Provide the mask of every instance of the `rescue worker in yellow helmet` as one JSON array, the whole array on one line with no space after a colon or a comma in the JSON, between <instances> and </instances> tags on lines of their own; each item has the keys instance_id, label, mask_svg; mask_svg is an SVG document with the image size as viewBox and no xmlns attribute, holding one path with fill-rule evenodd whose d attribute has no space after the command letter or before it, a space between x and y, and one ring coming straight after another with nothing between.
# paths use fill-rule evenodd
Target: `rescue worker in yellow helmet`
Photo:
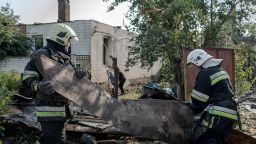
<instances>
[{"instance_id":1,"label":"rescue worker in yellow helmet","mask_svg":"<svg viewBox=\"0 0 256 144\"><path fill-rule=\"evenodd\" d=\"M200 120L194 128L192 134L193 143L200 144L225 144L227 141L228 134L232 128L233 125L238 118L237 111L237 107L235 102L233 99L234 94L228 73L220 67L223 59L216 59L212 56L207 53L202 49L194 49L188 54L187 59L187 64L193 64L199 68L199 72L197 76L195 84L191 94L192 101L190 105L194 113L197 114L201 113L201 117Z\"/></svg>"},{"instance_id":2,"label":"rescue worker in yellow helmet","mask_svg":"<svg viewBox=\"0 0 256 144\"><path fill-rule=\"evenodd\" d=\"M83 69L74 67L70 60L71 47L72 41L78 41L78 37L74 31L71 27L65 24L61 23L56 23L49 31L47 40L47 44L45 47L41 48L33 53L30 60L27 64L24 71L23 80L23 90L27 92L25 95L29 95L32 94L35 99L37 109L36 114L39 122L40 122L43 134L40 140L40 144L55 144L64 143L65 139L65 134L63 135L64 124L69 115L69 111L68 107L69 101L54 91L53 87L50 82L45 81L41 71L38 67L38 62L37 60L40 55L44 55L57 62L63 65L72 67L76 72L76 76L80 79L86 76L86 71Z\"/></svg>"}]
</instances>

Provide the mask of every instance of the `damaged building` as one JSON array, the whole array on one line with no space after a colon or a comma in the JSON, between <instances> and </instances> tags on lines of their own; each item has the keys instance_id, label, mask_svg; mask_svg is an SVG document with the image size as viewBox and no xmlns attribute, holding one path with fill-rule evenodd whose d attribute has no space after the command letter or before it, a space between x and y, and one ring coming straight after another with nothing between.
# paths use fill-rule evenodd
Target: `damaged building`
<instances>
[{"instance_id":1,"label":"damaged building","mask_svg":"<svg viewBox=\"0 0 256 144\"><path fill-rule=\"evenodd\" d=\"M70 6L68 0L58 0L58 18L57 22L47 23L22 24L21 27L24 33L33 40L33 45L32 52L46 45L47 32L52 25L59 22L62 22L72 27L78 35L79 41L72 44L71 59L76 66L77 67L85 68L91 72L91 78L92 82L101 83L108 81L107 70L112 70L112 60L110 56L117 58L117 64L119 68L124 74L127 79L135 79L149 77L152 75L155 75L161 66L160 62L155 64L151 69L144 69L140 67L140 65L128 68L125 66L127 61L129 48L127 48L133 44L130 41L134 35L118 26L112 26L93 20L78 20L70 21ZM29 56L27 57L9 57L0 62L0 67L1 71L7 71L14 70L22 73L26 64L29 60Z\"/></svg>"}]
</instances>

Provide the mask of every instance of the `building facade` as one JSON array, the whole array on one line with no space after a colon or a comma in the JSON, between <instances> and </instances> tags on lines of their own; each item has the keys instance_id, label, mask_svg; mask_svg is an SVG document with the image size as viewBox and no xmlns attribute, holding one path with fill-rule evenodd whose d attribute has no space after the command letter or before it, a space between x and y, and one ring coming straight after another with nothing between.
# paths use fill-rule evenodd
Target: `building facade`
<instances>
[{"instance_id":1,"label":"building facade","mask_svg":"<svg viewBox=\"0 0 256 144\"><path fill-rule=\"evenodd\" d=\"M76 66L87 69L91 72L91 81L99 83L108 81L107 70L112 70L112 60L110 56L117 58L117 64L119 68L124 74L127 79L135 79L140 78L149 77L156 74L159 70L161 66L160 62L156 62L156 64L150 69L144 69L139 66L129 67L130 68L125 67L126 61L128 57L129 46L133 44L129 41L134 35L124 30L119 27L115 27L92 20L77 20L73 21L63 22L72 27L77 34L80 41L72 43L71 59ZM31 37L34 43L33 50L36 50L46 45L46 40L48 33L49 28L56 23L37 23L35 24L26 25L25 29L27 36ZM14 70L22 73L24 69L25 65L28 61L29 57L24 58L20 57L18 58L8 58L0 62L0 67L1 71Z\"/></svg>"}]
</instances>

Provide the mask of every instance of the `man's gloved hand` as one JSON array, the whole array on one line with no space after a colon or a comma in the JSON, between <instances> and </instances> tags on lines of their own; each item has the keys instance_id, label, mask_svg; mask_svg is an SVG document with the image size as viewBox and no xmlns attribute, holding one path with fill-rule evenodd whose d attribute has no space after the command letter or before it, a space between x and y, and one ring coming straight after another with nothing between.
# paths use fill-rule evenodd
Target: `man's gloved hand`
<instances>
[{"instance_id":1,"label":"man's gloved hand","mask_svg":"<svg viewBox=\"0 0 256 144\"><path fill-rule=\"evenodd\" d=\"M84 78L85 77L87 72L86 71L85 69L81 68L76 68L75 73L77 78L80 79Z\"/></svg>"},{"instance_id":2,"label":"man's gloved hand","mask_svg":"<svg viewBox=\"0 0 256 144\"><path fill-rule=\"evenodd\" d=\"M191 103L189 102L185 102L182 104L189 106L191 109Z\"/></svg>"},{"instance_id":3,"label":"man's gloved hand","mask_svg":"<svg viewBox=\"0 0 256 144\"><path fill-rule=\"evenodd\" d=\"M32 86L33 84L33 90L41 93L42 94L49 95L54 93L54 91L53 87L50 82L41 82L35 81L37 82L33 82Z\"/></svg>"}]
</instances>

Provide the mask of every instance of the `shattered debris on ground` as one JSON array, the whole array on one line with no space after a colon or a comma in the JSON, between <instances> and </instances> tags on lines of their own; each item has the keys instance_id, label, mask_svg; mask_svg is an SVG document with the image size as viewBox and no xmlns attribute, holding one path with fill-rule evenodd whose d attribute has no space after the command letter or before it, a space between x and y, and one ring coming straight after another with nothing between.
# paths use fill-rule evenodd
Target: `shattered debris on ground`
<instances>
[{"instance_id":1,"label":"shattered debris on ground","mask_svg":"<svg viewBox=\"0 0 256 144\"><path fill-rule=\"evenodd\" d=\"M247 134L256 138L256 88L254 88L251 92L241 97L240 98L238 101L238 110L240 114L242 127L242 131Z\"/></svg>"}]
</instances>

